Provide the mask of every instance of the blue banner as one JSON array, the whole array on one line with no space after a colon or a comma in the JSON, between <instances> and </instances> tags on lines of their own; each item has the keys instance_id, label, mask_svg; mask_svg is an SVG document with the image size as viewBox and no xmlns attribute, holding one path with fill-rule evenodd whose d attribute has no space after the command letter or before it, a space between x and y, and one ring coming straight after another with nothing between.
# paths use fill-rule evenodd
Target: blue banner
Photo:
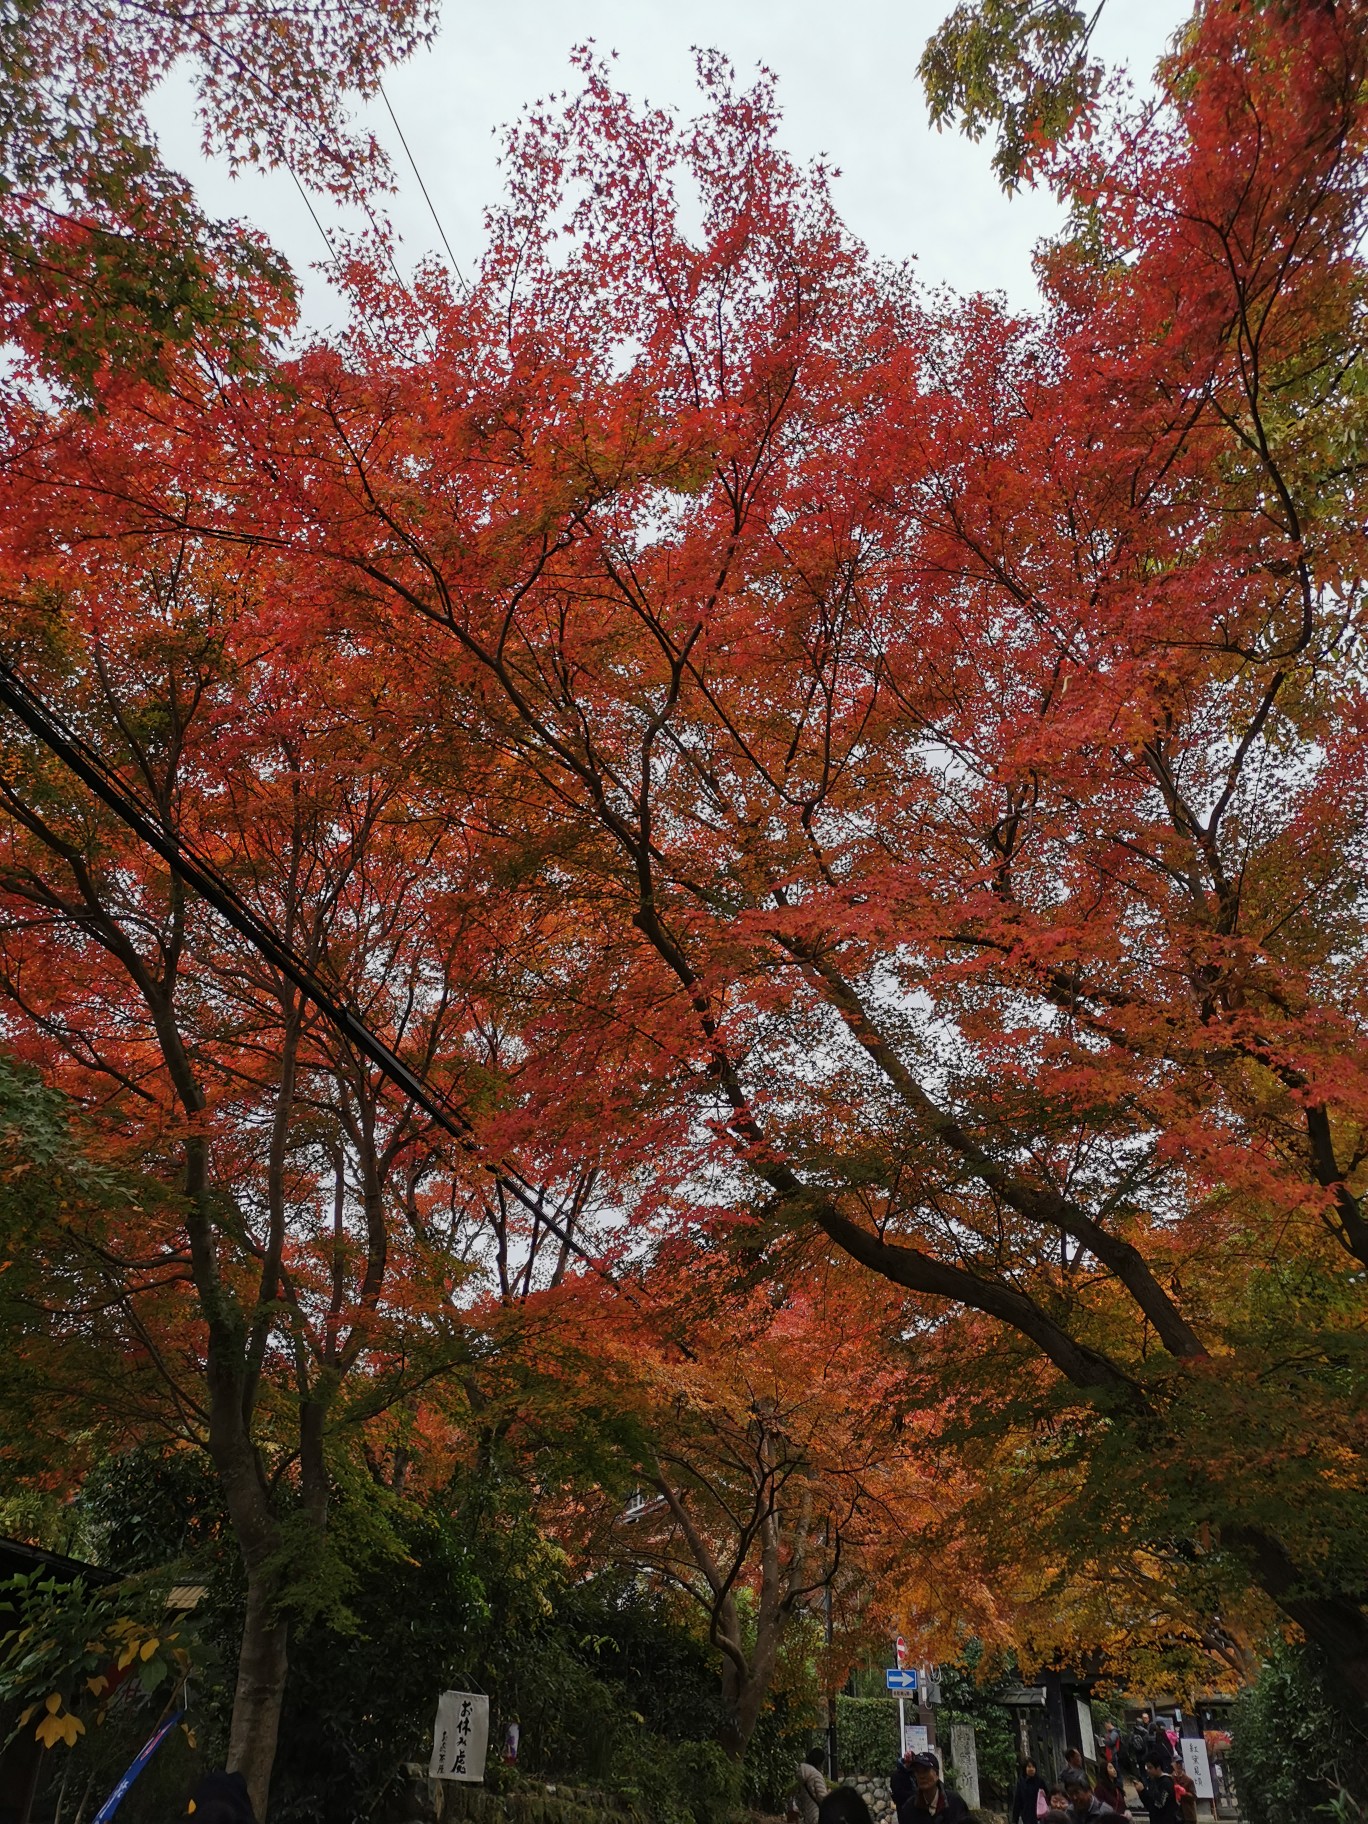
<instances>
[{"instance_id":1,"label":"blue banner","mask_svg":"<svg viewBox=\"0 0 1368 1824\"><path fill-rule=\"evenodd\" d=\"M126 1793L167 1736L185 1713L180 1709L161 1724L136 1757L93 1819L91 1824L107 1824L113 1817Z\"/></svg>"}]
</instances>

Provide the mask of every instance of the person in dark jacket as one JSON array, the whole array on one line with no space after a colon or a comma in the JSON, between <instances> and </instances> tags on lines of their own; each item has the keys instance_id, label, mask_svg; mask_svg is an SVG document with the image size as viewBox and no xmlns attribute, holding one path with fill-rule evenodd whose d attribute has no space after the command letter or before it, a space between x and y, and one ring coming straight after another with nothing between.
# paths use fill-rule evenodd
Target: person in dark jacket
<instances>
[{"instance_id":1,"label":"person in dark jacket","mask_svg":"<svg viewBox=\"0 0 1368 1824\"><path fill-rule=\"evenodd\" d=\"M1015 1784L1009 1817L1009 1824L1037 1824L1045 1811L1040 1802L1047 1794L1046 1784L1040 1776L1035 1761L1029 1757L1020 1763L1019 1776Z\"/></svg>"},{"instance_id":2,"label":"person in dark jacket","mask_svg":"<svg viewBox=\"0 0 1368 1824\"><path fill-rule=\"evenodd\" d=\"M912 1764L916 1756L916 1750L908 1748L895 1764L890 1779L891 1794L895 1811L899 1809L915 1795L916 1787Z\"/></svg>"},{"instance_id":3,"label":"person in dark jacket","mask_svg":"<svg viewBox=\"0 0 1368 1824\"><path fill-rule=\"evenodd\" d=\"M205 1775L198 1783L183 1815L197 1824L257 1824L244 1777L240 1772L214 1772Z\"/></svg>"},{"instance_id":4,"label":"person in dark jacket","mask_svg":"<svg viewBox=\"0 0 1368 1824\"><path fill-rule=\"evenodd\" d=\"M958 1824L966 1824L969 1817L968 1807L960 1795L946 1789L941 1780L939 1762L933 1753L923 1752L913 1756L911 1767L916 1786L913 1796L898 1812L898 1824Z\"/></svg>"},{"instance_id":5,"label":"person in dark jacket","mask_svg":"<svg viewBox=\"0 0 1368 1824\"><path fill-rule=\"evenodd\" d=\"M837 1786L830 1790L820 1804L818 1814L819 1824L874 1824L867 1803L858 1791L849 1786Z\"/></svg>"},{"instance_id":6,"label":"person in dark jacket","mask_svg":"<svg viewBox=\"0 0 1368 1824\"><path fill-rule=\"evenodd\" d=\"M1181 1814L1171 1773L1156 1750L1151 1748L1145 1770L1145 1777L1139 1788L1140 1800L1150 1819L1150 1824L1182 1824Z\"/></svg>"},{"instance_id":7,"label":"person in dark jacket","mask_svg":"<svg viewBox=\"0 0 1368 1824\"><path fill-rule=\"evenodd\" d=\"M1118 1814L1122 1819L1128 1813L1122 1778L1109 1761L1104 1760L1093 1783L1093 1794L1102 1804Z\"/></svg>"},{"instance_id":8,"label":"person in dark jacket","mask_svg":"<svg viewBox=\"0 0 1368 1824\"><path fill-rule=\"evenodd\" d=\"M1069 1802L1068 1813L1072 1824L1109 1824L1121 1816L1114 1809L1106 1805L1094 1795L1091 1784L1085 1771L1071 1767L1063 1774L1063 1787Z\"/></svg>"}]
</instances>

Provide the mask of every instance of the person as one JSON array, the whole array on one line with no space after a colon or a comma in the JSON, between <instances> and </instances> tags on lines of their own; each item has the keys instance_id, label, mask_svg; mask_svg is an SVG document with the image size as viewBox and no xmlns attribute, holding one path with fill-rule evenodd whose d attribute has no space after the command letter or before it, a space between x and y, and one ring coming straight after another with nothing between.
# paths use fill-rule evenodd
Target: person
<instances>
[{"instance_id":1,"label":"person","mask_svg":"<svg viewBox=\"0 0 1368 1824\"><path fill-rule=\"evenodd\" d=\"M1197 1798L1195 1786L1185 1769L1175 1764L1172 1774L1175 1793L1181 1817L1185 1824L1197 1824Z\"/></svg>"},{"instance_id":2,"label":"person","mask_svg":"<svg viewBox=\"0 0 1368 1824\"><path fill-rule=\"evenodd\" d=\"M1048 1808L1046 1786L1038 1771L1035 1761L1028 1757L1020 1763L1019 1776L1015 1784L1008 1824L1036 1824Z\"/></svg>"},{"instance_id":3,"label":"person","mask_svg":"<svg viewBox=\"0 0 1368 1824\"><path fill-rule=\"evenodd\" d=\"M1120 1762L1122 1743L1121 1732L1115 1720L1108 1720L1104 1726L1102 1738L1102 1753L1104 1761L1109 1764L1113 1778L1118 1784L1121 1770Z\"/></svg>"},{"instance_id":4,"label":"person","mask_svg":"<svg viewBox=\"0 0 1368 1824\"><path fill-rule=\"evenodd\" d=\"M1065 1752L1066 1768L1078 1771L1084 1771L1084 1760L1081 1751L1075 1747L1068 1747Z\"/></svg>"},{"instance_id":5,"label":"person","mask_svg":"<svg viewBox=\"0 0 1368 1824\"><path fill-rule=\"evenodd\" d=\"M822 1774L810 1761L805 1760L798 1765L796 1794L801 1824L819 1824L819 1811L821 1803L827 1796L828 1789Z\"/></svg>"},{"instance_id":6,"label":"person","mask_svg":"<svg viewBox=\"0 0 1368 1824\"><path fill-rule=\"evenodd\" d=\"M1105 1804L1095 1796L1090 1781L1084 1769L1071 1767L1063 1774L1063 1786L1068 1799L1068 1814L1073 1824L1105 1824L1122 1816L1112 1807Z\"/></svg>"},{"instance_id":7,"label":"person","mask_svg":"<svg viewBox=\"0 0 1368 1824\"><path fill-rule=\"evenodd\" d=\"M911 1766L916 1788L912 1798L897 1812L898 1824L927 1824L934 1819L936 1824L967 1824L969 1813L966 1803L960 1795L945 1788L941 1781L939 1760L928 1751L914 1755Z\"/></svg>"},{"instance_id":8,"label":"person","mask_svg":"<svg viewBox=\"0 0 1368 1824\"><path fill-rule=\"evenodd\" d=\"M1067 1812L1069 1801L1061 1783L1057 1780L1050 1788L1048 1794L1048 1808L1053 1811Z\"/></svg>"},{"instance_id":9,"label":"person","mask_svg":"<svg viewBox=\"0 0 1368 1824\"><path fill-rule=\"evenodd\" d=\"M1165 1772L1172 1772L1175 1759L1175 1746L1178 1736L1160 1719L1156 1718L1151 1727L1149 1735L1147 1761L1151 1754L1156 1758L1158 1763Z\"/></svg>"},{"instance_id":10,"label":"person","mask_svg":"<svg viewBox=\"0 0 1368 1824\"><path fill-rule=\"evenodd\" d=\"M1093 1786L1094 1796L1105 1806L1122 1818L1126 1817L1128 1808L1121 1777L1110 1760L1104 1758Z\"/></svg>"},{"instance_id":11,"label":"person","mask_svg":"<svg viewBox=\"0 0 1368 1824\"><path fill-rule=\"evenodd\" d=\"M1125 1748L1126 1769L1138 1782L1143 1780L1145 1763L1149 1751L1152 1726L1151 1713L1147 1710L1142 1710L1134 1722L1126 1739Z\"/></svg>"},{"instance_id":12,"label":"person","mask_svg":"<svg viewBox=\"0 0 1368 1824\"><path fill-rule=\"evenodd\" d=\"M257 1824L244 1776L239 1772L213 1772L202 1776L188 1803L184 1818L193 1820L193 1824Z\"/></svg>"},{"instance_id":13,"label":"person","mask_svg":"<svg viewBox=\"0 0 1368 1824\"><path fill-rule=\"evenodd\" d=\"M912 1766L917 1750L908 1747L895 1764L890 1779L890 1787L894 1810L898 1810L913 1797L916 1789Z\"/></svg>"},{"instance_id":14,"label":"person","mask_svg":"<svg viewBox=\"0 0 1368 1824\"><path fill-rule=\"evenodd\" d=\"M820 1804L818 1814L819 1824L873 1824L869 1807L859 1792L849 1786L837 1786L830 1790Z\"/></svg>"},{"instance_id":15,"label":"person","mask_svg":"<svg viewBox=\"0 0 1368 1824\"><path fill-rule=\"evenodd\" d=\"M1139 1788L1140 1800L1150 1819L1150 1824L1183 1824L1171 1773L1157 1750L1152 1748L1147 1758L1144 1779Z\"/></svg>"}]
</instances>

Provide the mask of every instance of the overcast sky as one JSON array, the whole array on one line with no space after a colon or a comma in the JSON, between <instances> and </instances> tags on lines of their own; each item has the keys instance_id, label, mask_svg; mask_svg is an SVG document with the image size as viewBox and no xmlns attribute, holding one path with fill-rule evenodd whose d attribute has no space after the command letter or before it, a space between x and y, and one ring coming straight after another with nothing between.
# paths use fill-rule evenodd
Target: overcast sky
<instances>
[{"instance_id":1,"label":"overcast sky","mask_svg":"<svg viewBox=\"0 0 1368 1824\"><path fill-rule=\"evenodd\" d=\"M694 106L693 45L725 51L743 77L762 61L778 75L785 145L801 159L824 155L841 169L835 198L847 222L879 256L915 259L923 279L965 290L1000 289L1021 306L1034 299L1030 249L1058 220L1050 198L1030 193L1005 199L990 170L990 146L930 129L915 67L926 39L950 6L946 0L705 0L446 0L440 34L433 47L390 75L385 86L458 260L473 268L481 245L481 211L499 195L498 130L527 104L568 84L570 48L591 38L603 53L616 51L618 84L638 98L688 111ZM200 157L186 89L172 83L153 111L167 159L194 179L206 206L217 215L246 217L268 231L303 276L327 252L287 172L232 181ZM1144 83L1173 29L1190 10L1190 0L1109 0L1095 42L1108 64L1123 63ZM438 246L437 232L387 114L378 106L367 117L393 156L400 191L390 207L409 261ZM308 277L305 315L317 325L338 314L320 280Z\"/></svg>"}]
</instances>

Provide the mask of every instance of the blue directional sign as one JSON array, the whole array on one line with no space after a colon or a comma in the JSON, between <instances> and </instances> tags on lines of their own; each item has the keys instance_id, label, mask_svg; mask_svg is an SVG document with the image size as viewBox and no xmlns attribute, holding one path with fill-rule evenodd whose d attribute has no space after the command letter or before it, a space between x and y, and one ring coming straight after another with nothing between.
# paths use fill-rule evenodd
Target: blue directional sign
<instances>
[{"instance_id":1,"label":"blue directional sign","mask_svg":"<svg viewBox=\"0 0 1368 1824\"><path fill-rule=\"evenodd\" d=\"M917 1673L915 1669L894 1667L885 1669L886 1688L892 1693L915 1693L917 1687Z\"/></svg>"}]
</instances>

